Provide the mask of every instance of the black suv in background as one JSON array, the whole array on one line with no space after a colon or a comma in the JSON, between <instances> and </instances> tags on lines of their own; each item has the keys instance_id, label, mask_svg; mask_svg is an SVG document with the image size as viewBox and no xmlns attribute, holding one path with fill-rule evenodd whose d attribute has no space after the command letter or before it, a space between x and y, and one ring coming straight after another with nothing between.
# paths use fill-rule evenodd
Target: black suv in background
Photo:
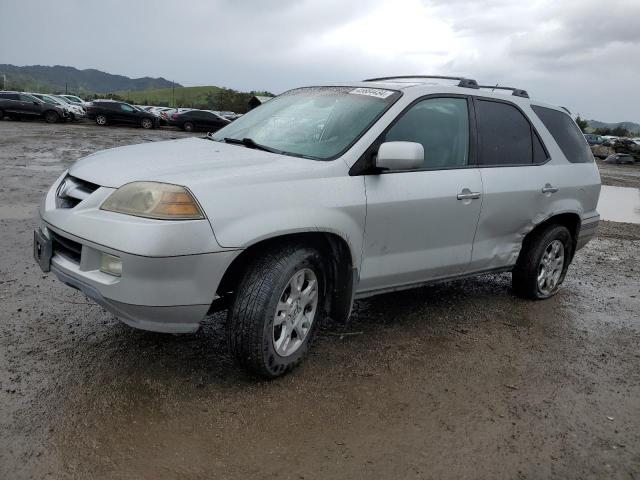
<instances>
[{"instance_id":1,"label":"black suv in background","mask_svg":"<svg viewBox=\"0 0 640 480\"><path fill-rule=\"evenodd\" d=\"M181 113L173 114L173 115L169 124L177 126L186 131L202 130L206 130L210 132L214 132L231 123L230 120L224 118L212 112L203 110L191 110Z\"/></svg>"},{"instance_id":2,"label":"black suv in background","mask_svg":"<svg viewBox=\"0 0 640 480\"><path fill-rule=\"evenodd\" d=\"M49 123L54 123L65 119L66 113L61 107L49 104L42 101L31 95L19 92L3 91L0 94L0 121L5 117L16 119L31 119L42 118Z\"/></svg>"},{"instance_id":3,"label":"black suv in background","mask_svg":"<svg viewBox=\"0 0 640 480\"><path fill-rule=\"evenodd\" d=\"M154 115L150 113L126 103L112 100L95 100L86 106L87 117L95 121L98 125L103 126L109 124L121 124L138 125L146 129L154 128L159 126L159 119Z\"/></svg>"}]
</instances>

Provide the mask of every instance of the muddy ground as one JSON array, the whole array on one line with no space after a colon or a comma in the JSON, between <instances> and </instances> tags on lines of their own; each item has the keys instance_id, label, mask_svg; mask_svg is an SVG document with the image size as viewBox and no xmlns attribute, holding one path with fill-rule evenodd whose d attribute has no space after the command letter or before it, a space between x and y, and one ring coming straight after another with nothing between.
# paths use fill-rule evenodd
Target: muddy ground
<instances>
[{"instance_id":1,"label":"muddy ground","mask_svg":"<svg viewBox=\"0 0 640 480\"><path fill-rule=\"evenodd\" d=\"M251 377L235 366L225 351L222 314L208 319L198 334L177 336L132 330L80 294L41 272L30 257L35 206L57 175L75 159L101 148L185 136L180 132L0 121L0 478L145 479L331 479L335 478L398 479L423 478L587 479L606 478L640 480L640 226L605 222L598 237L579 253L558 296L544 302L526 302L511 295L509 274L492 275L358 301L348 329L324 327L307 361L291 375L269 383Z\"/></svg>"}]
</instances>

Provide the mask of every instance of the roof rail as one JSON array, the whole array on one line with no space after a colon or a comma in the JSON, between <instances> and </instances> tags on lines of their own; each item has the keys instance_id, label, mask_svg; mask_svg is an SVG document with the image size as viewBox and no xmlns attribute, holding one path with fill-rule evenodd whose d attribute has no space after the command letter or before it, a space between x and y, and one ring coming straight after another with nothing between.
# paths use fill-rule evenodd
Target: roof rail
<instances>
[{"instance_id":1,"label":"roof rail","mask_svg":"<svg viewBox=\"0 0 640 480\"><path fill-rule=\"evenodd\" d=\"M404 75L398 76L383 77L367 79L363 80L365 82L374 82L390 80L405 79L434 79L457 80L459 81L458 85L460 87L478 89L479 88L478 84L476 80L470 79L463 77L446 76L424 75Z\"/></svg>"},{"instance_id":2,"label":"roof rail","mask_svg":"<svg viewBox=\"0 0 640 480\"><path fill-rule=\"evenodd\" d=\"M512 91L512 95L515 96L525 98L530 98L528 92L525 90L511 87L497 86L481 85L477 88L488 89L508 90Z\"/></svg>"}]
</instances>

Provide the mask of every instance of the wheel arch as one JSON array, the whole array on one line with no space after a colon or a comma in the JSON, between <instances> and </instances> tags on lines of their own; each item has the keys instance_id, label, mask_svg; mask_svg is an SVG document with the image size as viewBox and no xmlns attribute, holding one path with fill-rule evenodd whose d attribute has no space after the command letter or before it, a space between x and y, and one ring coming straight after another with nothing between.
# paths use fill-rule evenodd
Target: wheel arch
<instances>
[{"instance_id":1,"label":"wheel arch","mask_svg":"<svg viewBox=\"0 0 640 480\"><path fill-rule=\"evenodd\" d=\"M238 285L247 269L255 258L267 251L284 245L293 243L317 248L325 259L326 276L324 313L337 322L346 323L351 312L357 269L350 245L345 238L333 232L323 231L301 232L280 234L259 240L246 247L231 263L227 268L217 288L217 294L221 297L212 304L212 311L222 310L228 306Z\"/></svg>"},{"instance_id":2,"label":"wheel arch","mask_svg":"<svg viewBox=\"0 0 640 480\"><path fill-rule=\"evenodd\" d=\"M581 225L581 216L576 212L563 212L552 215L536 225L523 239L523 246L539 231L548 227L551 225L561 225L566 227L569 231L571 235L573 246L571 254L571 258L575 254L577 241Z\"/></svg>"}]
</instances>

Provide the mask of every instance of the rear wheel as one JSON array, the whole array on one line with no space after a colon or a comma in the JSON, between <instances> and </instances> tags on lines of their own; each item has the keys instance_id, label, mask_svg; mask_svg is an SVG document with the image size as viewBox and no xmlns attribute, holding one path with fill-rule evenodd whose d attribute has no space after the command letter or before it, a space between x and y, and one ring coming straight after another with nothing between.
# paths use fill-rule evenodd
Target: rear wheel
<instances>
[{"instance_id":1,"label":"rear wheel","mask_svg":"<svg viewBox=\"0 0 640 480\"><path fill-rule=\"evenodd\" d=\"M235 294L235 299L228 313L227 336L231 352L240 364L252 372L267 378L274 378L284 374L296 367L302 360L308 350L319 321L323 298L324 278L323 262L317 249L293 244L261 255L251 263Z\"/></svg>"},{"instance_id":2,"label":"rear wheel","mask_svg":"<svg viewBox=\"0 0 640 480\"><path fill-rule=\"evenodd\" d=\"M532 234L531 238L527 238L513 272L512 283L514 292L520 296L531 299L546 299L556 294L564 279L572 257L573 244L570 232L566 227L559 225L551 225L546 228Z\"/></svg>"},{"instance_id":3,"label":"rear wheel","mask_svg":"<svg viewBox=\"0 0 640 480\"><path fill-rule=\"evenodd\" d=\"M142 118L141 124L142 128L146 129L150 129L153 127L153 123L151 119L145 118L143 120Z\"/></svg>"},{"instance_id":4,"label":"rear wheel","mask_svg":"<svg viewBox=\"0 0 640 480\"><path fill-rule=\"evenodd\" d=\"M185 122L183 125L183 129L188 132L192 132L194 130L194 126L193 123L189 122Z\"/></svg>"},{"instance_id":5,"label":"rear wheel","mask_svg":"<svg viewBox=\"0 0 640 480\"><path fill-rule=\"evenodd\" d=\"M54 111L48 111L44 113L44 120L48 123L54 123L58 122L59 118L59 115Z\"/></svg>"},{"instance_id":6,"label":"rear wheel","mask_svg":"<svg viewBox=\"0 0 640 480\"><path fill-rule=\"evenodd\" d=\"M107 124L107 118L104 114L100 114L98 115L97 115L95 120L97 125L102 126L108 125Z\"/></svg>"}]
</instances>

